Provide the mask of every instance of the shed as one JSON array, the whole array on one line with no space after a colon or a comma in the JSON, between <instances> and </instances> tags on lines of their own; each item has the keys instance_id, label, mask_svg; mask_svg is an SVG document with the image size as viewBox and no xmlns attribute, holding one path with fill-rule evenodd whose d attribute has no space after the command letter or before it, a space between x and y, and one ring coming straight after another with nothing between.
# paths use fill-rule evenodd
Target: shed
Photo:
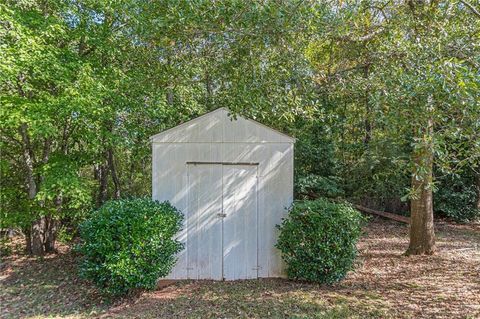
<instances>
[{"instance_id":1,"label":"shed","mask_svg":"<svg viewBox=\"0 0 480 319\"><path fill-rule=\"evenodd\" d=\"M293 155L294 139L255 121L238 116L233 120L226 108L221 108L151 137L152 147L152 198L161 201L167 200L184 213L184 224L178 238L186 247L178 256L178 260L168 279L202 279L225 280L248 279L263 277L283 277L284 267L280 253L274 246L277 240L278 232L275 225L280 224L293 200Z\"/></svg>"}]
</instances>

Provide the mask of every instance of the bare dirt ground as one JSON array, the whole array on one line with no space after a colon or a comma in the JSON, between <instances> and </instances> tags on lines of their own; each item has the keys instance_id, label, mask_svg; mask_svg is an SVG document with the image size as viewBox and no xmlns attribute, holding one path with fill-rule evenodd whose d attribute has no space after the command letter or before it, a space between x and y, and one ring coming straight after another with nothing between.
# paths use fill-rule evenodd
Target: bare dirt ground
<instances>
[{"instance_id":1,"label":"bare dirt ground","mask_svg":"<svg viewBox=\"0 0 480 319\"><path fill-rule=\"evenodd\" d=\"M59 254L40 259L35 259L16 254L3 258L0 267L0 318L88 318L92 317L109 318L480 318L480 225L455 225L440 221L436 226L438 251L434 256L402 256L408 244L407 227L402 224L373 217L365 229L365 234L359 243L359 258L355 268L345 280L332 286L311 284L279 279L268 279L233 282L189 281L179 282L162 287L155 291L121 300L106 300L88 283L77 278L75 256L64 246Z\"/></svg>"}]
</instances>

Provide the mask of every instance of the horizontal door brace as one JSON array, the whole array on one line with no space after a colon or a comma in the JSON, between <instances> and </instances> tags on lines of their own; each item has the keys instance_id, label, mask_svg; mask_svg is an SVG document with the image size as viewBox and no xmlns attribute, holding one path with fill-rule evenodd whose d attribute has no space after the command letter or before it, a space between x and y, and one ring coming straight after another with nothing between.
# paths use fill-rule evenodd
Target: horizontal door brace
<instances>
[{"instance_id":1,"label":"horizontal door brace","mask_svg":"<svg viewBox=\"0 0 480 319\"><path fill-rule=\"evenodd\" d=\"M187 161L186 164L189 165L197 165L208 164L213 165L211 164L224 165L248 165L257 166L260 164L257 162L210 162L204 161L206 162L196 161Z\"/></svg>"}]
</instances>

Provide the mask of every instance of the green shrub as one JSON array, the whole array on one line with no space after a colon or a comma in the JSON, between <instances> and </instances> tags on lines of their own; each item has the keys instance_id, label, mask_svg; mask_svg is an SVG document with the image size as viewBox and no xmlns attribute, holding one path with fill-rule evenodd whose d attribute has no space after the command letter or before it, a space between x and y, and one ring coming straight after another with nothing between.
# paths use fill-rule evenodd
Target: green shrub
<instances>
[{"instance_id":1,"label":"green shrub","mask_svg":"<svg viewBox=\"0 0 480 319\"><path fill-rule=\"evenodd\" d=\"M460 176L451 174L439 179L438 191L434 193L434 208L436 214L450 218L458 222L467 222L480 219L480 210L476 209L477 192L474 182L473 176Z\"/></svg>"},{"instance_id":2,"label":"green shrub","mask_svg":"<svg viewBox=\"0 0 480 319\"><path fill-rule=\"evenodd\" d=\"M158 278L168 275L174 265L176 259L175 255L183 248L181 243L172 238L181 229L182 214L168 202L161 203L144 198L134 199L109 201L91 215L91 217L80 225L80 233L82 241L78 249L84 256L79 270L82 277L91 280L105 292L116 295L123 295L134 289L154 289Z\"/></svg>"},{"instance_id":3,"label":"green shrub","mask_svg":"<svg viewBox=\"0 0 480 319\"><path fill-rule=\"evenodd\" d=\"M322 198L312 201L298 201L293 204L288 215L278 227L280 231L279 239L276 246L281 252L287 267L288 278L324 283L332 283L345 277L346 273L351 269L357 254L356 244L361 234L361 228L364 218L360 213L347 204L337 204Z\"/></svg>"},{"instance_id":4,"label":"green shrub","mask_svg":"<svg viewBox=\"0 0 480 319\"><path fill-rule=\"evenodd\" d=\"M75 229L73 229L64 225L62 225L59 229L57 233L57 241L64 244L68 244L72 242L74 240L76 233Z\"/></svg>"},{"instance_id":5,"label":"green shrub","mask_svg":"<svg viewBox=\"0 0 480 319\"><path fill-rule=\"evenodd\" d=\"M325 177L312 174L308 174L310 175L300 177L296 180L295 185L295 189L297 196L301 198L306 199L314 197L319 197L336 198L344 196L345 194L341 187L339 186L338 179L334 177Z\"/></svg>"}]
</instances>

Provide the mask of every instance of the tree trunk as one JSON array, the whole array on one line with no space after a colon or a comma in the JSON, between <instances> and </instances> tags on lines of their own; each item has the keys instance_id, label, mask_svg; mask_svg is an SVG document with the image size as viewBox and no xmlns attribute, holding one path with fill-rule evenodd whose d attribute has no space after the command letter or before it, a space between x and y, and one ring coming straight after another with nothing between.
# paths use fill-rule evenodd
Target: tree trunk
<instances>
[{"instance_id":1,"label":"tree trunk","mask_svg":"<svg viewBox=\"0 0 480 319\"><path fill-rule=\"evenodd\" d=\"M100 164L95 167L95 175L97 179L99 182L99 188L96 203L96 207L98 208L99 207L106 201L107 197L107 192L108 172L108 168L105 164Z\"/></svg>"},{"instance_id":2,"label":"tree trunk","mask_svg":"<svg viewBox=\"0 0 480 319\"><path fill-rule=\"evenodd\" d=\"M477 172L475 177L476 182L477 196L476 206L477 210L480 210L480 172L478 174Z\"/></svg>"},{"instance_id":3,"label":"tree trunk","mask_svg":"<svg viewBox=\"0 0 480 319\"><path fill-rule=\"evenodd\" d=\"M435 249L435 239L433 217L433 208L432 191L430 186L428 186L426 182L418 180L416 177L412 177L412 185L417 193L415 198L411 200L411 213L410 236L410 243L406 255L434 254Z\"/></svg>"},{"instance_id":4,"label":"tree trunk","mask_svg":"<svg viewBox=\"0 0 480 319\"><path fill-rule=\"evenodd\" d=\"M369 100L370 91L368 87L367 87L365 91L365 95L364 97L365 101L366 115L365 113L364 126L365 130L364 143L367 147L369 143L370 143L372 134L372 124L370 118L371 114L370 99ZM369 74L370 65L368 64L367 64L364 69L364 76L365 80L368 80Z\"/></svg>"},{"instance_id":5,"label":"tree trunk","mask_svg":"<svg viewBox=\"0 0 480 319\"><path fill-rule=\"evenodd\" d=\"M58 221L53 218L52 216L46 218L46 227L44 237L44 245L45 253L52 253L56 252L55 246L58 227Z\"/></svg>"},{"instance_id":6,"label":"tree trunk","mask_svg":"<svg viewBox=\"0 0 480 319\"><path fill-rule=\"evenodd\" d=\"M25 250L27 254L32 254L32 247L31 232L31 228L30 226L23 228L23 233L25 236L26 245Z\"/></svg>"},{"instance_id":7,"label":"tree trunk","mask_svg":"<svg viewBox=\"0 0 480 319\"><path fill-rule=\"evenodd\" d=\"M433 254L435 250L435 238L433 216L433 195L432 191L433 173L433 144L432 140L433 134L433 123L430 119L424 133L422 144L418 148L414 150L413 159L415 167L412 177L412 187L414 191L414 195L411 200L411 211L410 240L409 247L406 253L408 255Z\"/></svg>"},{"instance_id":8,"label":"tree trunk","mask_svg":"<svg viewBox=\"0 0 480 319\"><path fill-rule=\"evenodd\" d=\"M31 240L31 254L37 256L43 256L45 253L44 243L45 229L45 217L41 217L34 221L32 225Z\"/></svg>"},{"instance_id":9,"label":"tree trunk","mask_svg":"<svg viewBox=\"0 0 480 319\"><path fill-rule=\"evenodd\" d=\"M45 232L44 239L45 253L56 253L55 243L56 244L57 233L60 222L54 218L56 217L50 215L45 218L46 222ZM60 214L62 209L63 201L63 196L60 194L55 197L55 201L54 201L57 213Z\"/></svg>"},{"instance_id":10,"label":"tree trunk","mask_svg":"<svg viewBox=\"0 0 480 319\"><path fill-rule=\"evenodd\" d=\"M211 98L213 94L213 85L212 80L208 71L206 71L205 74L205 87L206 91L205 96L205 104L208 106L212 105L211 104Z\"/></svg>"},{"instance_id":11,"label":"tree trunk","mask_svg":"<svg viewBox=\"0 0 480 319\"><path fill-rule=\"evenodd\" d=\"M34 199L37 193L37 186L35 181L34 172L34 158L30 143L30 141L27 130L27 124L21 124L19 131L22 138L23 148L23 156L27 174L28 196L29 199L32 200Z\"/></svg>"},{"instance_id":12,"label":"tree trunk","mask_svg":"<svg viewBox=\"0 0 480 319\"><path fill-rule=\"evenodd\" d=\"M34 163L35 161L33 152L27 130L28 128L27 124L23 123L19 128L19 132L22 139L23 153L23 157L27 175L28 196L29 200L33 201L38 191L38 186L35 180L34 171ZM38 256L42 256L45 252L44 247L44 227L45 225L43 216L36 219L25 233L26 239L26 247L27 253Z\"/></svg>"},{"instance_id":13,"label":"tree trunk","mask_svg":"<svg viewBox=\"0 0 480 319\"><path fill-rule=\"evenodd\" d=\"M121 194L120 186L120 182L117 173L115 165L114 158L113 149L109 147L108 152L108 162L114 185L115 190L114 191L114 197L115 199L119 199Z\"/></svg>"}]
</instances>

